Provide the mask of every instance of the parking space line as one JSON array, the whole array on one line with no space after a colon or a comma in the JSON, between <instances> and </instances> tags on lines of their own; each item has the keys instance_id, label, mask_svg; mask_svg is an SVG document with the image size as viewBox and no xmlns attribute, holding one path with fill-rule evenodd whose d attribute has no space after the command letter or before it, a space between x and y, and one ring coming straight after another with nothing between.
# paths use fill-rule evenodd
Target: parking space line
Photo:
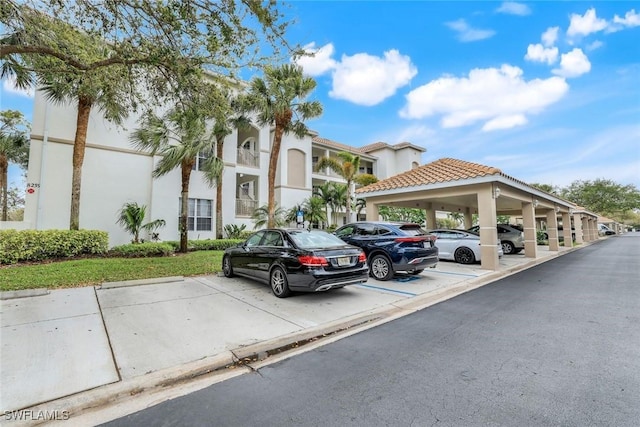
<instances>
[{"instance_id":1,"label":"parking space line","mask_svg":"<svg viewBox=\"0 0 640 427\"><path fill-rule=\"evenodd\" d=\"M454 275L470 277L479 277L479 275L469 274L461 273L447 272L435 270L430 270L429 273L438 273L443 274Z\"/></svg>"},{"instance_id":2,"label":"parking space line","mask_svg":"<svg viewBox=\"0 0 640 427\"><path fill-rule=\"evenodd\" d=\"M359 287L370 288L375 290L379 290L394 293L406 295L413 297L417 296L417 294L409 292L392 289L388 288L375 286L365 284L361 284L359 285L355 285Z\"/></svg>"}]
</instances>

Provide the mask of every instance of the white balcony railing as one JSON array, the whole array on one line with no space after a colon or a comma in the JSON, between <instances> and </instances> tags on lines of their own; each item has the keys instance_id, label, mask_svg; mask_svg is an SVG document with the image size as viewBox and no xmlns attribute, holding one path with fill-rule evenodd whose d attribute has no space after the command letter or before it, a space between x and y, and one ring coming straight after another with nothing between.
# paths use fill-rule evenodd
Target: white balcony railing
<instances>
[{"instance_id":1,"label":"white balcony railing","mask_svg":"<svg viewBox=\"0 0 640 427\"><path fill-rule=\"evenodd\" d=\"M259 156L257 152L241 148L240 147L237 151L237 163L241 165L255 167L259 167Z\"/></svg>"},{"instance_id":2,"label":"white balcony railing","mask_svg":"<svg viewBox=\"0 0 640 427\"><path fill-rule=\"evenodd\" d=\"M249 199L236 199L236 209L235 211L237 216L251 216L258 207L258 201Z\"/></svg>"}]
</instances>

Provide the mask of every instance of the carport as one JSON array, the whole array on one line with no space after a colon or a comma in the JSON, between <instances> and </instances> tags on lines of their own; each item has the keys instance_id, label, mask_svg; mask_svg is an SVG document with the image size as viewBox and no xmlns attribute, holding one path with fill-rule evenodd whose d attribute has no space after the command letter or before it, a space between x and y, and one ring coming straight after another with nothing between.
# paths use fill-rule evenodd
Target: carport
<instances>
[{"instance_id":1,"label":"carport","mask_svg":"<svg viewBox=\"0 0 640 427\"><path fill-rule=\"evenodd\" d=\"M535 258L537 254L536 216L546 217L549 251L559 251L558 218L565 224L573 224L577 243L597 239L597 216L559 197L536 188L503 173L497 168L450 158L443 158L356 190L356 196L366 200L367 219L379 220L379 206L388 206L425 209L428 228L435 228L437 211L463 213L465 228L472 227L472 214L478 214L480 229L481 253L481 269L499 270L497 223L497 215L522 216L525 242L525 257ZM572 227L565 226L562 231L564 242L572 242Z\"/></svg>"}]
</instances>

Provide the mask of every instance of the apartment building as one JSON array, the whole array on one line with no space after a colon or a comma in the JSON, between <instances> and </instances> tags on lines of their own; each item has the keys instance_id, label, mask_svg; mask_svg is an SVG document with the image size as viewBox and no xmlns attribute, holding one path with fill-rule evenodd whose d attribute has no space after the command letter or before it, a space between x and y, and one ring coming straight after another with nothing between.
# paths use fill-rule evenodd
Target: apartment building
<instances>
[{"instance_id":1,"label":"apartment building","mask_svg":"<svg viewBox=\"0 0 640 427\"><path fill-rule=\"evenodd\" d=\"M128 136L138 127L135 117L130 117L121 128L109 122L95 109L90 118L82 177L80 208L80 228L105 230L109 233L110 245L126 244L132 238L116 223L119 211L125 202L134 202L147 207L147 220L164 219L167 225L158 232L161 240L179 240L178 225L180 206L180 173L177 169L159 178L153 178L152 172L160 157L134 149ZM18 228L35 229L67 229L69 225L73 142L76 128L76 111L73 104L62 105L50 103L42 93L35 95L24 221ZM343 179L331 171L316 171L314 166L321 157L334 155L343 150L361 156L360 172L373 174L382 179L419 166L425 149L405 142L393 145L379 142L363 147L354 147L312 134L300 139L293 135L285 135L282 143L275 184L276 200L279 206L287 209L302 203L313 194L313 188L329 181L345 183ZM223 224L245 224L250 231L254 226L250 216L256 208L267 204L268 190L267 173L273 132L271 128L254 126L249 130L236 130L225 139L223 153L224 164L222 197L223 203ZM189 239L215 239L215 207L216 189L208 186L199 170L200 157L190 178L189 197ZM339 213L338 223L347 221L343 213Z\"/></svg>"}]
</instances>

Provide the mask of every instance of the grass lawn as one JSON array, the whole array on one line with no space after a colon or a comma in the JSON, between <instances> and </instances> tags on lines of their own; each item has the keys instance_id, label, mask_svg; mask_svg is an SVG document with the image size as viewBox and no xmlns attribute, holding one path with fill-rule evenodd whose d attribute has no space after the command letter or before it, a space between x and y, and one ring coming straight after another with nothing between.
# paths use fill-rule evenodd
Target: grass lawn
<instances>
[{"instance_id":1,"label":"grass lawn","mask_svg":"<svg viewBox=\"0 0 640 427\"><path fill-rule=\"evenodd\" d=\"M97 258L81 259L32 264L13 265L0 267L0 291L42 288L59 288L95 285L106 282L173 276L191 276L213 274L221 271L221 263L223 251L196 251L167 257L141 258Z\"/></svg>"}]
</instances>

